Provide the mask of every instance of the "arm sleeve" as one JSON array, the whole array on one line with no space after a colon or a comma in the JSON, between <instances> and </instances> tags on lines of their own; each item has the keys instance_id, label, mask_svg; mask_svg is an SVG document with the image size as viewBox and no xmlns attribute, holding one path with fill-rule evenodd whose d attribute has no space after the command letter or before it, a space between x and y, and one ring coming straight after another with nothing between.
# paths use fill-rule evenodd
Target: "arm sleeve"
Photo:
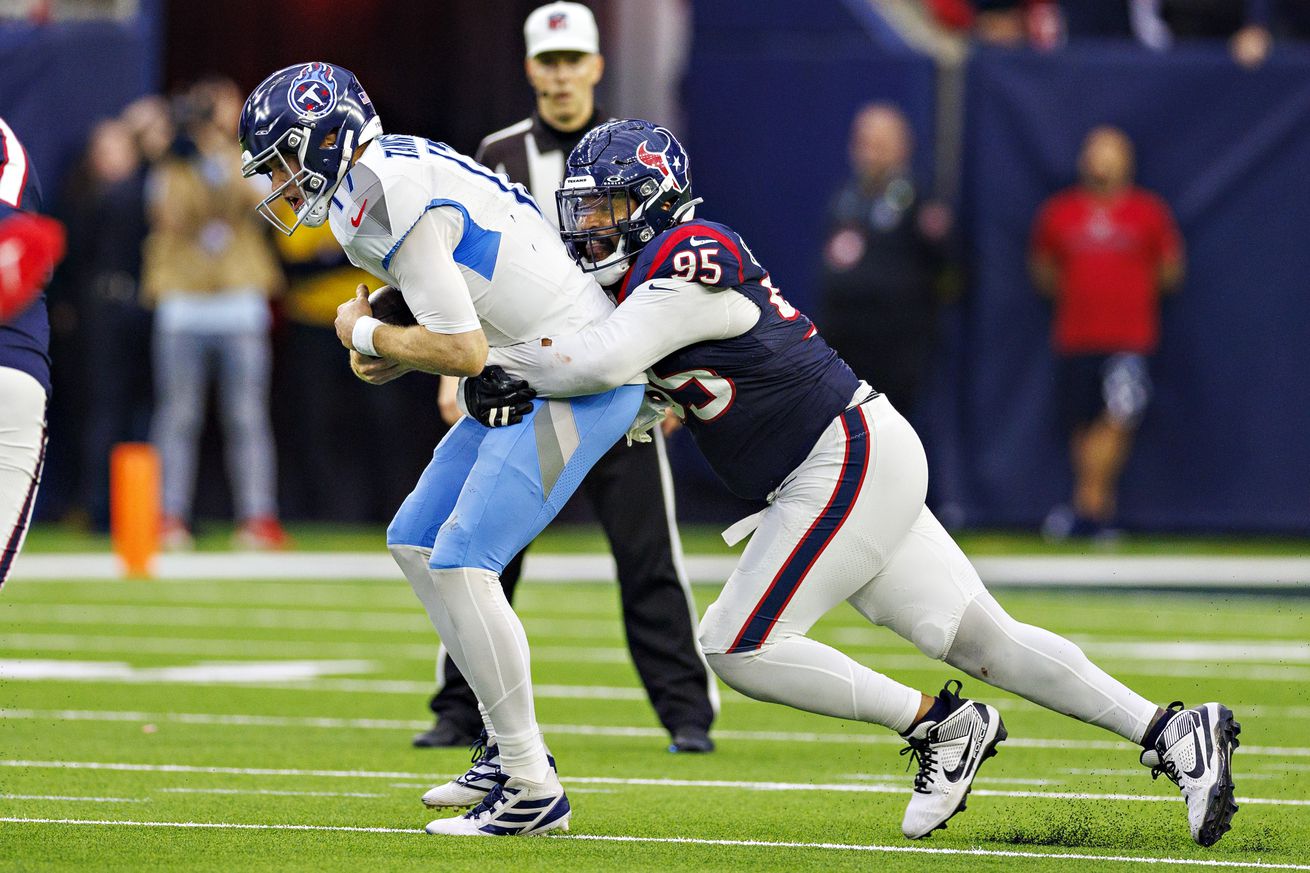
<instances>
[{"instance_id":1,"label":"arm sleeve","mask_svg":"<svg viewBox=\"0 0 1310 873\"><path fill-rule=\"evenodd\" d=\"M678 349L701 341L725 339L747 332L759 320L759 310L749 299L735 291L711 288L693 282L659 279L638 287L607 319L575 334L493 349L488 360L525 379L543 396L567 397L599 393L636 380L648 367Z\"/></svg>"},{"instance_id":2,"label":"arm sleeve","mask_svg":"<svg viewBox=\"0 0 1310 873\"><path fill-rule=\"evenodd\" d=\"M450 207L439 207L427 211L408 233L389 264L390 273L419 324L434 333L451 334L468 332L481 327L467 284L453 258L453 253L463 233L463 219L458 210Z\"/></svg>"}]
</instances>

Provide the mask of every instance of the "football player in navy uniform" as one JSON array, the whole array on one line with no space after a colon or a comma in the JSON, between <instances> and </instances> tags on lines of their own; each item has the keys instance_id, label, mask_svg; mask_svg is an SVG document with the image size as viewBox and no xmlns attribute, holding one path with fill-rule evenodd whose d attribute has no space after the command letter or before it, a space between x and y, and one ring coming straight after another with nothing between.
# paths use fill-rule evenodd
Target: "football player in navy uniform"
<instances>
[{"instance_id":1,"label":"football player in navy uniform","mask_svg":"<svg viewBox=\"0 0 1310 873\"><path fill-rule=\"evenodd\" d=\"M42 208L40 185L25 149L7 123L0 118L0 586L6 580L25 537L40 482L46 442L46 402L50 390L49 323L42 289L64 249L64 231L57 221L34 214Z\"/></svg>"},{"instance_id":2,"label":"football player in navy uniform","mask_svg":"<svg viewBox=\"0 0 1310 873\"><path fill-rule=\"evenodd\" d=\"M1228 708L1217 703L1162 709L1096 667L1073 642L1014 620L987 591L971 564L924 503L928 469L919 437L886 397L869 386L827 345L806 316L788 303L740 236L725 225L696 218L687 156L671 133L648 122L627 120L600 125L574 148L558 198L564 237L581 266L617 295L620 304L607 320L576 333L492 350L488 362L525 376L543 397L606 391L644 370L684 422L725 484L742 497L768 501L765 509L726 532L730 544L755 533L701 626L701 643L713 669L728 685L749 696L831 716L883 725L903 735L919 765L902 828L908 838L924 838L962 808L978 767L1007 735L996 708L961 697L958 681L928 697L807 636L817 619L844 600L868 618L967 674L1142 745L1142 762L1177 782L1187 803L1192 837L1210 846L1229 828L1234 807L1230 760L1239 728Z\"/></svg>"}]
</instances>

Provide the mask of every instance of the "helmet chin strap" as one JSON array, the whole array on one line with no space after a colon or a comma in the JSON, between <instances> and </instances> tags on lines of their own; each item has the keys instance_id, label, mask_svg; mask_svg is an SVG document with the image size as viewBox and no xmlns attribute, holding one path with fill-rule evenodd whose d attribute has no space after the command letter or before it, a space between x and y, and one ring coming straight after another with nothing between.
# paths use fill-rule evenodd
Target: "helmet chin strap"
<instances>
[{"instance_id":1,"label":"helmet chin strap","mask_svg":"<svg viewBox=\"0 0 1310 873\"><path fill-rule=\"evenodd\" d=\"M598 269L592 273L594 277L601 286L608 287L617 284L627 272L630 266L626 259Z\"/></svg>"},{"instance_id":2,"label":"helmet chin strap","mask_svg":"<svg viewBox=\"0 0 1310 873\"><path fill-rule=\"evenodd\" d=\"M346 129L343 134L341 146L343 158L339 163L336 178L320 192L305 211L303 223L311 227L320 227L327 219L333 195L353 164L353 154L355 146L353 130ZM380 132L380 121L373 136ZM302 149L301 155L303 163L304 149ZM308 137L306 137L306 149L308 144ZM379 121L375 118L371 121Z\"/></svg>"},{"instance_id":3,"label":"helmet chin strap","mask_svg":"<svg viewBox=\"0 0 1310 873\"><path fill-rule=\"evenodd\" d=\"M676 209L671 218L671 223L678 224L695 218L695 206L703 202L703 198L694 198Z\"/></svg>"}]
</instances>

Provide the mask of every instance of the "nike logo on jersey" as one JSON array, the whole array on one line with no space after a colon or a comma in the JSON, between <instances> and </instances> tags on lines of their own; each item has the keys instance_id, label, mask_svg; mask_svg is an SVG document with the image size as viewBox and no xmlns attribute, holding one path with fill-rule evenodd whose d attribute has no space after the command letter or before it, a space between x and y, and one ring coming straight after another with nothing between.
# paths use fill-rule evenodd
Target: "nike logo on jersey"
<instances>
[{"instance_id":1,"label":"nike logo on jersey","mask_svg":"<svg viewBox=\"0 0 1310 873\"><path fill-rule=\"evenodd\" d=\"M715 242L715 240L711 238L703 238L692 236L688 241L691 246L699 246Z\"/></svg>"},{"instance_id":2,"label":"nike logo on jersey","mask_svg":"<svg viewBox=\"0 0 1310 873\"><path fill-rule=\"evenodd\" d=\"M358 228L360 225L368 200L366 199L361 206L356 216L350 220L351 226Z\"/></svg>"}]
</instances>

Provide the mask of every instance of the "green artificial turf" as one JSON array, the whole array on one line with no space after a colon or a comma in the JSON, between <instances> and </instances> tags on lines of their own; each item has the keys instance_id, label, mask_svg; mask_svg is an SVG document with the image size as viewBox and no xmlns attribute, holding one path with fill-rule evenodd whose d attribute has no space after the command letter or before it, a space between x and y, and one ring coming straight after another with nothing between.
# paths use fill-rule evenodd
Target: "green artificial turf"
<instances>
[{"instance_id":1,"label":"green artificial turf","mask_svg":"<svg viewBox=\"0 0 1310 873\"><path fill-rule=\"evenodd\" d=\"M1071 636L1107 669L1153 700L1224 701L1244 724L1235 767L1240 807L1232 832L1210 850L1192 844L1177 789L1138 765L1136 751L1109 735L966 679L964 691L999 706L1011 736L980 774L966 810L930 839L911 844L898 831L911 783L895 737L883 729L753 702L725 689L712 756L671 756L624 650L614 587L524 582L518 602L533 648L539 717L575 809L571 837L451 840L418 833L432 816L417 800L425 789L465 769L467 750L414 750L409 737L426 726L436 638L405 582L387 583L290 581L12 582L0 594L0 819L0 869L7 870L684 870L1098 871L1179 869L1181 859L1310 866L1310 620L1304 599L1224 594L1002 592L1000 598L1016 616ZM814 636L893 676L931 692L956 674L843 606L818 625ZM217 669L286 668L290 661L312 672L310 678L238 679ZM594 537L555 534L564 550L594 550ZM922 854L905 849L978 850L1019 855ZM716 594L712 587L696 588L701 612ZM707 844L685 840L758 841L765 845ZM332 827L386 829L376 833L325 830ZM146 824L43 823L35 819ZM1106 857L1162 860L1148 866ZM229 826L301 825L301 830ZM80 676L51 677L54 665ZM47 678L8 678L36 670Z\"/></svg>"}]
</instances>

